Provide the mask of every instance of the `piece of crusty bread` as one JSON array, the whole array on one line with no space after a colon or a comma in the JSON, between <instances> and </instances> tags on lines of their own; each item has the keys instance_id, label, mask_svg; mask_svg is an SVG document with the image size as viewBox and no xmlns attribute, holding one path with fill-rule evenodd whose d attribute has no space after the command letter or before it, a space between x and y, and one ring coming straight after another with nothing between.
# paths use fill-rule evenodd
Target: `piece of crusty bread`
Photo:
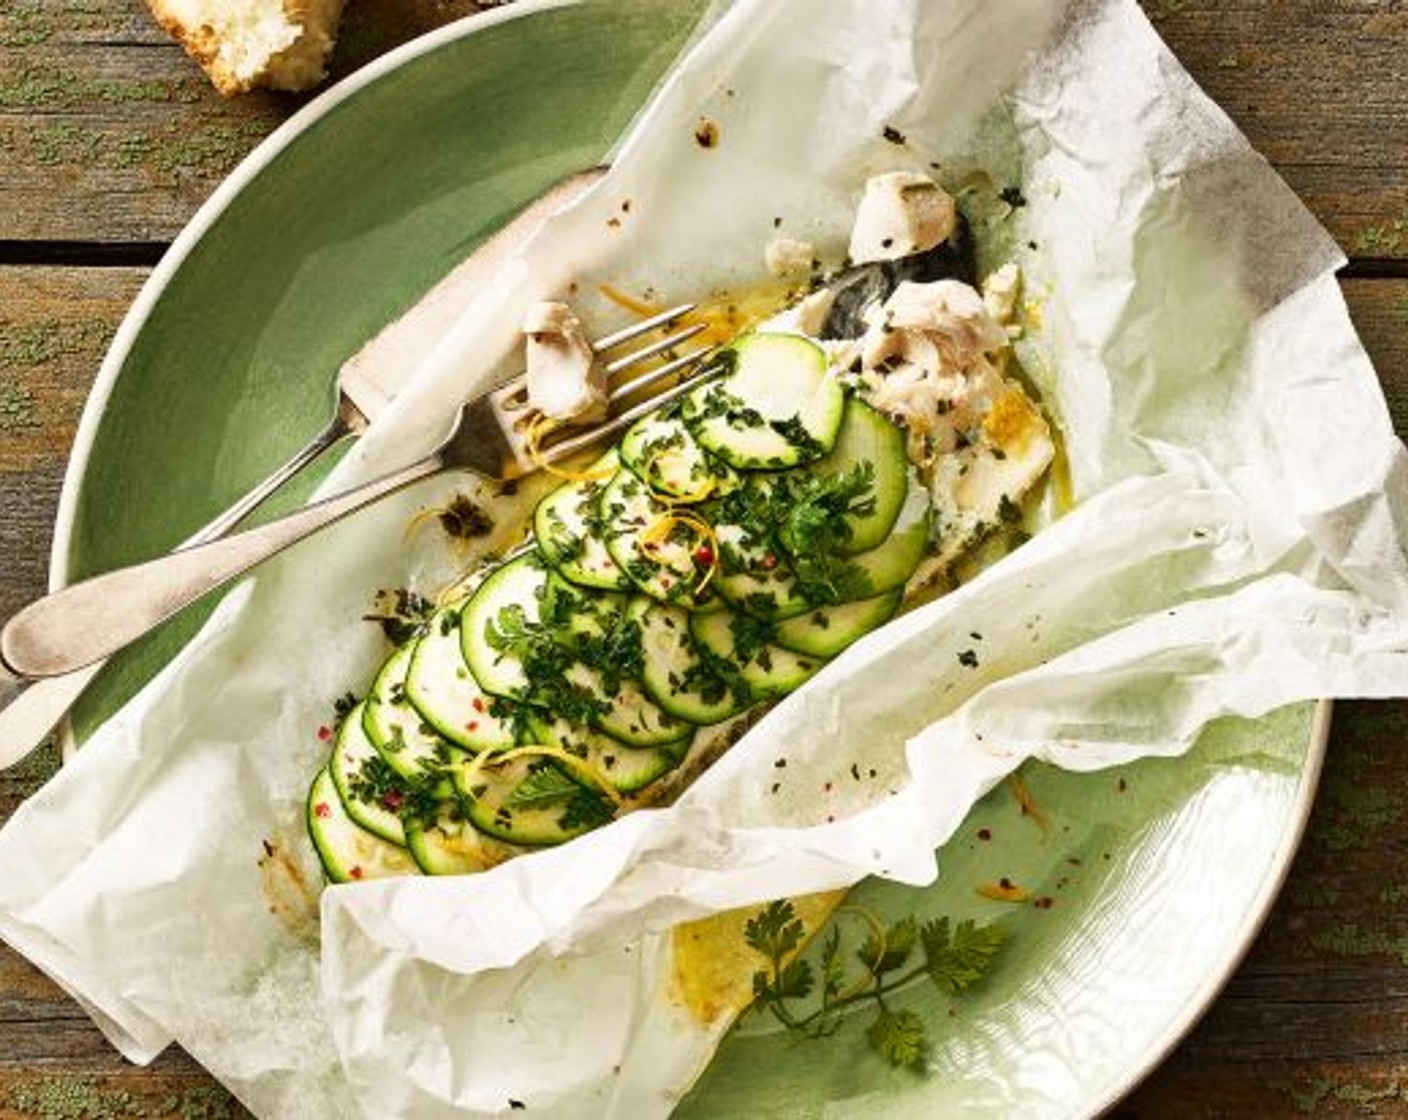
<instances>
[{"instance_id":1,"label":"piece of crusty bread","mask_svg":"<svg viewBox=\"0 0 1408 1120\"><path fill-rule=\"evenodd\" d=\"M229 96L258 87L294 91L311 88L325 77L325 65L333 47L344 0L146 0L158 23L200 64L219 91Z\"/></svg>"}]
</instances>

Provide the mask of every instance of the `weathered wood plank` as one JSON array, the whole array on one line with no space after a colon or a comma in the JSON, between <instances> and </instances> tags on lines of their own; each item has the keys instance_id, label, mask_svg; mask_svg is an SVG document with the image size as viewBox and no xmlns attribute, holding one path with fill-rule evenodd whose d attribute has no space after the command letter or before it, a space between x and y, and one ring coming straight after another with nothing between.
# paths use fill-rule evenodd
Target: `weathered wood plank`
<instances>
[{"instance_id":1,"label":"weathered wood plank","mask_svg":"<svg viewBox=\"0 0 1408 1120\"><path fill-rule=\"evenodd\" d=\"M108 342L145 276L145 270L119 269L0 268L0 556L5 557L5 573L0 579L0 618L7 617L42 589L45 579L47 549L62 476L81 409Z\"/></svg>"},{"instance_id":2,"label":"weathered wood plank","mask_svg":"<svg viewBox=\"0 0 1408 1120\"><path fill-rule=\"evenodd\" d=\"M249 1115L227 1092L181 1055L169 1062L164 1058L150 1070L138 1070L115 1061L101 1069L59 1067L37 1068L20 1075L0 1071L0 1120L202 1120L241 1120Z\"/></svg>"},{"instance_id":3,"label":"weathered wood plank","mask_svg":"<svg viewBox=\"0 0 1408 1120\"><path fill-rule=\"evenodd\" d=\"M188 58L153 25L141 0L19 0L0 7L0 165L0 240L169 241L225 175L263 138L309 98L258 92L234 100L220 97ZM411 37L487 6L467 0L364 1L350 6L332 71L338 77Z\"/></svg>"},{"instance_id":4,"label":"weathered wood plank","mask_svg":"<svg viewBox=\"0 0 1408 1120\"><path fill-rule=\"evenodd\" d=\"M1373 362L1393 418L1395 429L1401 436L1408 438L1408 284L1402 281L1348 280L1341 282L1351 316Z\"/></svg>"},{"instance_id":5,"label":"weathered wood plank","mask_svg":"<svg viewBox=\"0 0 1408 1120\"><path fill-rule=\"evenodd\" d=\"M1396 1116L1408 1114L1408 922L1408 774L1408 700L1385 703L1345 702L1337 707L1323 780L1306 839L1271 917L1246 962L1191 1037L1123 1106L1120 1116L1281 1116L1294 1114Z\"/></svg>"},{"instance_id":6,"label":"weathered wood plank","mask_svg":"<svg viewBox=\"0 0 1408 1120\"><path fill-rule=\"evenodd\" d=\"M15 0L0 8L0 162L0 240L161 241L173 237L201 201L250 148L306 99L265 93L227 101L212 90L182 53L148 23L140 0ZM1204 88L1217 98L1352 253L1408 262L1408 38L1408 14L1396 0L1231 0L1143 0L1158 27ZM333 71L342 74L411 36L488 5L468 0L363 0L350 6Z\"/></svg>"},{"instance_id":7,"label":"weathered wood plank","mask_svg":"<svg viewBox=\"0 0 1408 1120\"><path fill-rule=\"evenodd\" d=\"M1408 259L1408 33L1408 10L1394 0L1324 3L1319 0L1140 0L1162 34L1201 86L1222 106L1352 255L1399 260Z\"/></svg>"}]
</instances>

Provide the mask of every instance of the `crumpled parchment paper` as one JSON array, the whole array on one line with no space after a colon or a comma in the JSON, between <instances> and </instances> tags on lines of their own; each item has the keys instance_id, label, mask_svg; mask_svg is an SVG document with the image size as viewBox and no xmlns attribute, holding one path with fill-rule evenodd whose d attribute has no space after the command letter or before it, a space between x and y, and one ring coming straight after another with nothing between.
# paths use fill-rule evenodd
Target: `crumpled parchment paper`
<instances>
[{"instance_id":1,"label":"crumpled parchment paper","mask_svg":"<svg viewBox=\"0 0 1408 1120\"><path fill-rule=\"evenodd\" d=\"M372 588L431 578L430 562L401 545L406 516L451 484L429 484L295 549L233 592L200 637L0 832L0 934L88 1002L124 1053L141 1061L174 1037L264 1117L498 1115L519 1099L543 1116L662 1116L708 1058L719 1032L691 1025L661 994L670 968L668 927L685 918L879 875L921 885L936 876L934 853L982 793L1030 756L1083 770L1186 749L1210 720L1324 696L1388 696L1408 692L1408 561L1404 553L1405 457L1332 275L1342 258L1328 237L1170 56L1131 0L738 0L694 46L625 141L611 174L536 240L427 352L411 384L327 484L341 487L433 445L455 403L503 371L526 302L604 280L671 299L756 280L773 223L839 257L860 185L874 171L935 164L942 179L1020 184L1025 206L980 222L980 237L1018 258L1026 275L1029 331L1021 355L1065 437L1075 509L970 583L865 639L776 709L669 810L637 813L585 838L471 878L389 880L327 890L317 922L300 923L296 874L311 875L301 800L326 748L310 736L333 696L364 686L384 649L360 618ZM878 777L815 792L861 759ZM716 123L720 143L706 151L693 136L702 119ZM788 781L773 795L774 760L785 753ZM263 838L277 856L255 868ZM292 901L270 914L270 889Z\"/></svg>"}]
</instances>

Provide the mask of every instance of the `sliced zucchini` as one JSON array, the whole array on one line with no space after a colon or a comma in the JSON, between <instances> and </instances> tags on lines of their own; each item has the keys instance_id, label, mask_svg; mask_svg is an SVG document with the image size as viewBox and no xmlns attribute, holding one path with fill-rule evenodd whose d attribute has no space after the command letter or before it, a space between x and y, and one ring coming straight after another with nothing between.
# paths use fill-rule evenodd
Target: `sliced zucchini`
<instances>
[{"instance_id":1,"label":"sliced zucchini","mask_svg":"<svg viewBox=\"0 0 1408 1120\"><path fill-rule=\"evenodd\" d=\"M722 523L714 528L720 548L720 573L717 579L721 596L732 606L760 617L783 619L804 613L813 605L798 589L795 573L779 549L769 541L756 539L740 526Z\"/></svg>"},{"instance_id":2,"label":"sliced zucchini","mask_svg":"<svg viewBox=\"0 0 1408 1120\"><path fill-rule=\"evenodd\" d=\"M414 644L405 678L405 694L418 713L440 736L470 751L506 749L514 744L514 736L510 719L492 713L504 703L482 689L469 668L462 651L459 630L460 614L467 600L461 600L439 610L430 618L425 634Z\"/></svg>"},{"instance_id":3,"label":"sliced zucchini","mask_svg":"<svg viewBox=\"0 0 1408 1120\"><path fill-rule=\"evenodd\" d=\"M872 489L873 509L866 514L848 514L846 518L852 534L844 549L847 554L859 553L876 547L886 540L895 524L908 492L909 466L904 432L894 423L862 400L852 396L847 403L835 444L829 454L814 465L810 473L819 476L843 473L870 464L873 475Z\"/></svg>"},{"instance_id":4,"label":"sliced zucchini","mask_svg":"<svg viewBox=\"0 0 1408 1120\"><path fill-rule=\"evenodd\" d=\"M849 562L862 570L871 595L877 595L904 585L920 564L929 546L931 511L928 495L923 486L912 475L909 479L904 504L888 537L876 548L849 557Z\"/></svg>"},{"instance_id":5,"label":"sliced zucchini","mask_svg":"<svg viewBox=\"0 0 1408 1120\"><path fill-rule=\"evenodd\" d=\"M367 785L376 786L384 783L369 782L369 770L387 765L366 733L363 724L365 702L361 702L349 711L339 727L328 768L347 815L359 826L398 846L404 846L406 842L405 831L400 817L393 807L383 801L367 800L364 791ZM404 780L397 774L391 793L399 795L404 792Z\"/></svg>"},{"instance_id":6,"label":"sliced zucchini","mask_svg":"<svg viewBox=\"0 0 1408 1120\"><path fill-rule=\"evenodd\" d=\"M735 467L745 469L777 469L814 461L827 453L835 442L845 406L845 393L839 381L828 375L826 354L814 341L798 335L775 333L754 333L743 338L719 353L718 360L733 364L726 375L699 388L686 397L681 413L701 447Z\"/></svg>"},{"instance_id":7,"label":"sliced zucchini","mask_svg":"<svg viewBox=\"0 0 1408 1120\"><path fill-rule=\"evenodd\" d=\"M479 586L462 610L459 631L462 654L479 686L492 695L516 699L524 697L529 687L528 677L520 658L510 650L494 648L496 642L501 645L505 625L535 627L540 624L542 607L548 593L548 570L540 558L530 553L504 563Z\"/></svg>"},{"instance_id":8,"label":"sliced zucchini","mask_svg":"<svg viewBox=\"0 0 1408 1120\"><path fill-rule=\"evenodd\" d=\"M347 814L329 770L324 767L316 776L310 788L306 804L306 814L309 832L325 872L331 882L340 883L418 874L419 869L408 851L361 827Z\"/></svg>"},{"instance_id":9,"label":"sliced zucchini","mask_svg":"<svg viewBox=\"0 0 1408 1120\"><path fill-rule=\"evenodd\" d=\"M681 502L694 503L714 497L736 484L736 476L725 463L709 454L699 445L684 422L676 416L655 412L641 419L626 432L620 444L620 463L656 492Z\"/></svg>"},{"instance_id":10,"label":"sliced zucchini","mask_svg":"<svg viewBox=\"0 0 1408 1120\"><path fill-rule=\"evenodd\" d=\"M406 677L415 646L408 644L400 647L390 655L374 681L365 703L363 726L371 742L392 769L408 781L417 782L464 753L443 738L410 701L406 693Z\"/></svg>"},{"instance_id":11,"label":"sliced zucchini","mask_svg":"<svg viewBox=\"0 0 1408 1120\"><path fill-rule=\"evenodd\" d=\"M709 534L700 529L697 513L675 510L655 498L649 487L630 471L623 469L611 480L601 498L603 517L608 533L607 546L613 558L637 588L653 598L694 610L716 598L706 581L713 563L713 544Z\"/></svg>"},{"instance_id":12,"label":"sliced zucchini","mask_svg":"<svg viewBox=\"0 0 1408 1120\"><path fill-rule=\"evenodd\" d=\"M454 803L443 803L435 822L412 821L406 828L407 848L422 872L428 875L454 875L474 873L488 869L520 853L522 849L485 835L476 829Z\"/></svg>"},{"instance_id":13,"label":"sliced zucchini","mask_svg":"<svg viewBox=\"0 0 1408 1120\"><path fill-rule=\"evenodd\" d=\"M777 623L771 637L778 646L799 654L821 658L833 658L862 636L887 622L898 608L903 596L903 588L896 588L879 596L838 605L818 607L808 613Z\"/></svg>"},{"instance_id":14,"label":"sliced zucchini","mask_svg":"<svg viewBox=\"0 0 1408 1120\"><path fill-rule=\"evenodd\" d=\"M607 590L587 588L573 584L554 571L549 577L540 615L552 632L554 639L570 650L580 651L592 642L603 638L619 625L629 599L623 594Z\"/></svg>"},{"instance_id":15,"label":"sliced zucchini","mask_svg":"<svg viewBox=\"0 0 1408 1120\"><path fill-rule=\"evenodd\" d=\"M582 785L557 764L531 755L511 758L504 762L480 767L472 763L460 766L455 773L455 785L465 800L467 814L474 827L487 835L516 844L532 846L555 845L577 837L611 820L615 808L602 792Z\"/></svg>"},{"instance_id":16,"label":"sliced zucchini","mask_svg":"<svg viewBox=\"0 0 1408 1120\"><path fill-rule=\"evenodd\" d=\"M631 616L640 623L644 653L642 682L646 692L664 711L677 718L701 725L725 721L743 710L752 702L747 689L738 679L730 682L723 673L702 656L690 632L690 615L683 610L640 597L632 601Z\"/></svg>"},{"instance_id":17,"label":"sliced zucchini","mask_svg":"<svg viewBox=\"0 0 1408 1120\"><path fill-rule=\"evenodd\" d=\"M644 748L628 745L608 735L559 718L536 717L529 721L529 732L535 744L560 748L582 759L621 793L631 793L641 790L677 766L686 754L694 729L688 726L684 736L668 744Z\"/></svg>"},{"instance_id":18,"label":"sliced zucchini","mask_svg":"<svg viewBox=\"0 0 1408 1120\"><path fill-rule=\"evenodd\" d=\"M591 668L590 673L595 675L595 687L607 707L594 721L599 730L634 747L662 746L676 742L693 730L689 723L674 717L652 700L637 680L621 677L614 692L607 693L600 672ZM573 671L573 681L588 687L589 674L578 669Z\"/></svg>"},{"instance_id":19,"label":"sliced zucchini","mask_svg":"<svg viewBox=\"0 0 1408 1120\"><path fill-rule=\"evenodd\" d=\"M785 695L799 687L820 668L824 659L797 654L769 641L770 625L740 613L718 612L713 614L690 616L691 632L696 641L715 655L734 665L756 697L763 698Z\"/></svg>"},{"instance_id":20,"label":"sliced zucchini","mask_svg":"<svg viewBox=\"0 0 1408 1120\"><path fill-rule=\"evenodd\" d=\"M611 589L628 589L632 584L607 551L604 530L599 521L600 498L607 478L567 482L539 500L534 515L534 529L539 548L549 564L570 581L588 587ZM589 475L616 470L619 461L614 448L586 470Z\"/></svg>"}]
</instances>

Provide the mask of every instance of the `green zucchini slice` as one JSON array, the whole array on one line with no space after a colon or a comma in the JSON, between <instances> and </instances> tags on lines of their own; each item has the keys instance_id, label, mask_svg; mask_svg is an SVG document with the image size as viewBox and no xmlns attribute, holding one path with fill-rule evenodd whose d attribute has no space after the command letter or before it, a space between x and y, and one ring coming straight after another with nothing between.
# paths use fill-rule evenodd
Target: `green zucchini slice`
<instances>
[{"instance_id":1,"label":"green zucchini slice","mask_svg":"<svg viewBox=\"0 0 1408 1120\"><path fill-rule=\"evenodd\" d=\"M405 846L406 838L402 821L397 811L384 801L371 800L366 796L368 789L391 784L390 795L403 795L404 779L397 773L395 783L371 781L371 771L387 765L365 731L363 724L365 702L360 702L348 712L339 727L328 768L347 815L359 826L398 846Z\"/></svg>"},{"instance_id":2,"label":"green zucchini slice","mask_svg":"<svg viewBox=\"0 0 1408 1120\"><path fill-rule=\"evenodd\" d=\"M411 702L406 692L406 678L415 646L407 643L390 654L374 681L365 703L363 725L369 739L390 767L409 782L420 782L464 753L439 734Z\"/></svg>"},{"instance_id":3,"label":"green zucchini slice","mask_svg":"<svg viewBox=\"0 0 1408 1120\"><path fill-rule=\"evenodd\" d=\"M834 657L865 634L881 626L893 616L902 599L903 589L897 588L878 596L833 606L823 606L776 624L771 637L778 646L802 655L823 658Z\"/></svg>"},{"instance_id":4,"label":"green zucchini slice","mask_svg":"<svg viewBox=\"0 0 1408 1120\"><path fill-rule=\"evenodd\" d=\"M697 642L717 657L733 666L757 698L768 698L785 695L804 684L823 664L823 659L794 653L768 640L769 625L739 613L720 612L712 614L691 616L691 634Z\"/></svg>"},{"instance_id":5,"label":"green zucchini slice","mask_svg":"<svg viewBox=\"0 0 1408 1120\"><path fill-rule=\"evenodd\" d=\"M701 609L717 599L707 581L713 561L711 538L697 526L698 513L677 511L657 499L646 484L628 470L620 470L601 497L603 518L608 534L607 546L614 560L639 590L658 600L693 610Z\"/></svg>"},{"instance_id":6,"label":"green zucchini slice","mask_svg":"<svg viewBox=\"0 0 1408 1120\"><path fill-rule=\"evenodd\" d=\"M406 826L407 848L422 872L427 875L460 875L486 870L520 853L523 849L486 835L473 826L456 803L444 803L433 822L413 821Z\"/></svg>"},{"instance_id":7,"label":"green zucchini slice","mask_svg":"<svg viewBox=\"0 0 1408 1120\"><path fill-rule=\"evenodd\" d=\"M835 444L828 455L813 465L809 473L819 476L838 474L869 465L872 472L871 496L873 505L870 513L846 515L852 534L844 549L849 554L863 552L878 546L889 537L906 499L910 471L904 431L861 399L852 396L847 403Z\"/></svg>"},{"instance_id":8,"label":"green zucchini slice","mask_svg":"<svg viewBox=\"0 0 1408 1120\"><path fill-rule=\"evenodd\" d=\"M553 719L536 716L528 722L533 743L560 748L582 759L621 793L634 793L644 788L676 767L687 753L694 729L688 726L683 737L662 745L642 748L627 744L608 735L559 718Z\"/></svg>"},{"instance_id":9,"label":"green zucchini slice","mask_svg":"<svg viewBox=\"0 0 1408 1120\"><path fill-rule=\"evenodd\" d=\"M620 463L656 492L679 502L694 503L718 496L737 483L737 477L723 461L707 453L694 438L686 424L676 416L655 412L639 420L623 436L620 447Z\"/></svg>"},{"instance_id":10,"label":"green zucchini slice","mask_svg":"<svg viewBox=\"0 0 1408 1120\"><path fill-rule=\"evenodd\" d=\"M923 486L911 475L908 480L905 501L889 535L878 547L849 557L849 562L860 568L871 597L904 585L919 566L930 546L931 510L928 495Z\"/></svg>"},{"instance_id":11,"label":"green zucchini slice","mask_svg":"<svg viewBox=\"0 0 1408 1120\"><path fill-rule=\"evenodd\" d=\"M797 335L778 333L753 333L720 352L715 360L732 364L728 374L699 388L686 397L681 414L701 446L733 467L744 469L778 469L815 461L830 451L837 437L847 397L840 382L828 374L826 354L813 340Z\"/></svg>"},{"instance_id":12,"label":"green zucchini slice","mask_svg":"<svg viewBox=\"0 0 1408 1120\"><path fill-rule=\"evenodd\" d=\"M608 822L614 815L614 806L602 791L587 787L569 775L562 764L531 755L511 758L501 763L478 767L466 763L455 770L455 785L465 802L467 815L475 828L487 835L510 843L538 847L560 844Z\"/></svg>"},{"instance_id":13,"label":"green zucchini slice","mask_svg":"<svg viewBox=\"0 0 1408 1120\"><path fill-rule=\"evenodd\" d=\"M677 718L701 725L722 722L744 710L753 701L747 687L729 665L709 657L702 652L690 633L690 615L682 610L641 597L632 601L631 614L641 626L644 659L642 681L646 692L664 711Z\"/></svg>"},{"instance_id":14,"label":"green zucchini slice","mask_svg":"<svg viewBox=\"0 0 1408 1120\"><path fill-rule=\"evenodd\" d=\"M607 551L605 535L599 519L600 499L608 477L568 482L547 494L539 501L534 514L534 530L540 551L549 563L569 581L588 587L611 589L628 589L632 584ZM618 464L618 453L613 449L590 466L585 473L614 472Z\"/></svg>"},{"instance_id":15,"label":"green zucchini slice","mask_svg":"<svg viewBox=\"0 0 1408 1120\"><path fill-rule=\"evenodd\" d=\"M324 767L311 784L306 804L306 814L309 833L328 879L335 883L342 883L417 874L419 869L408 851L357 825L345 810L330 772Z\"/></svg>"},{"instance_id":16,"label":"green zucchini slice","mask_svg":"<svg viewBox=\"0 0 1408 1120\"><path fill-rule=\"evenodd\" d=\"M548 594L549 573L542 560L534 554L526 554L502 564L479 586L462 610L459 631L462 654L476 681L486 693L512 699L523 699L528 692L530 683L521 658L503 642L505 635L516 628L534 628L542 625L542 606Z\"/></svg>"},{"instance_id":17,"label":"green zucchini slice","mask_svg":"<svg viewBox=\"0 0 1408 1120\"><path fill-rule=\"evenodd\" d=\"M429 621L426 632L415 642L405 677L405 695L423 718L440 736L469 751L506 749L515 743L511 720L503 710L504 702L482 689L464 658L459 631L461 612L467 600L460 600L436 612Z\"/></svg>"}]
</instances>

